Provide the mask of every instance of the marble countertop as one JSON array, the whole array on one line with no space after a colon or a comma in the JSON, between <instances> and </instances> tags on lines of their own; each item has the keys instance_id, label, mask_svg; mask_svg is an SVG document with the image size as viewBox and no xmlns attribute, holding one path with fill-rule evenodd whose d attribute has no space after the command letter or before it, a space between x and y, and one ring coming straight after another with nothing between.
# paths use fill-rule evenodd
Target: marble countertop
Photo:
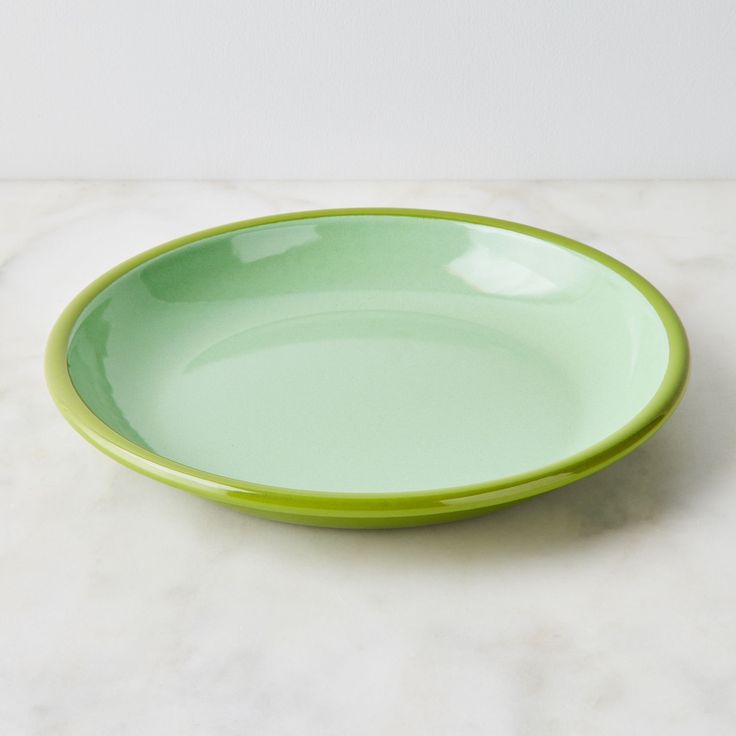
<instances>
[{"instance_id":1,"label":"marble countertop","mask_svg":"<svg viewBox=\"0 0 736 736\"><path fill-rule=\"evenodd\" d=\"M407 735L734 734L736 726L736 182L418 183L226 183L0 182L0 722L5 736L252 734L257 736L395 734ZM662 290L682 316L693 347L689 393L668 425L636 453L585 481L479 519L438 527L382 532L311 529L258 520L159 484L113 463L79 438L56 411L44 388L42 357L47 334L60 309L89 281L124 258L168 239L216 224L282 211L344 206L403 206L457 210L516 220L558 232L599 247L639 270Z\"/></svg>"}]
</instances>

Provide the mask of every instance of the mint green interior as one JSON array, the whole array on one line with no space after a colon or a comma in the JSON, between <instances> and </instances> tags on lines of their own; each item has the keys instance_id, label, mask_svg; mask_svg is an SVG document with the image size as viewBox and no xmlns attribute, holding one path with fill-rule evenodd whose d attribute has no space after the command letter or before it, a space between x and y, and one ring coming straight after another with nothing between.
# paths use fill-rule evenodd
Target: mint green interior
<instances>
[{"instance_id":1,"label":"mint green interior","mask_svg":"<svg viewBox=\"0 0 736 736\"><path fill-rule=\"evenodd\" d=\"M116 432L159 455L196 469L253 483L303 490L374 492L430 490L486 482L538 469L585 450L622 427L644 408L663 380L668 358L667 333L657 313L635 286L600 262L562 246L509 230L454 220L393 215L348 215L286 221L229 231L173 250L135 267L96 296L77 320L69 346L68 365L74 386L87 406Z\"/></svg>"}]
</instances>

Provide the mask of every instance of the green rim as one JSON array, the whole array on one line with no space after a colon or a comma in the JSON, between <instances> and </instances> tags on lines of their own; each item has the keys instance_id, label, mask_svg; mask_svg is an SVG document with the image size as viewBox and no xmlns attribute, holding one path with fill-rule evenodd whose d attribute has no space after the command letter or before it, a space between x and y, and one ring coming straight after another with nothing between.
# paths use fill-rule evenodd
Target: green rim
<instances>
[{"instance_id":1,"label":"green rim","mask_svg":"<svg viewBox=\"0 0 736 736\"><path fill-rule=\"evenodd\" d=\"M513 222L472 215L432 210L381 208L362 208L304 211L241 221L197 232L148 250L120 264L90 284L64 310L50 334L45 359L46 379L53 399L69 423L92 444L121 463L151 477L202 496L262 513L297 517L365 519L374 518L437 516L465 512L508 503L541 493L587 476L628 454L656 431L675 409L685 390L689 367L689 350L684 328L673 308L656 288L640 275L615 259L593 248L559 235ZM350 493L307 491L262 485L209 473L172 461L135 444L114 431L93 414L76 392L68 371L67 356L69 341L78 318L90 301L113 282L134 268L158 256L207 237L264 224L322 217L352 215L406 216L452 220L490 226L529 235L586 256L610 268L639 290L656 311L666 330L669 347L669 359L662 382L650 401L639 414L617 431L584 451L531 472L471 485L432 490L395 493Z\"/></svg>"}]
</instances>

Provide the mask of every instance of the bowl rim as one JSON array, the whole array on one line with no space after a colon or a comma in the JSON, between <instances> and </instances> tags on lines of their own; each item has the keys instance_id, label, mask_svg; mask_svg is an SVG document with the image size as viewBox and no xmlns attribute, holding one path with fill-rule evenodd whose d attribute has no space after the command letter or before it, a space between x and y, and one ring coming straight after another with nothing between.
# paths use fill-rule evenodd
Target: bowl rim
<instances>
[{"instance_id":1,"label":"bowl rim","mask_svg":"<svg viewBox=\"0 0 736 736\"><path fill-rule=\"evenodd\" d=\"M147 250L120 263L89 284L65 308L50 332L45 357L45 375L50 394L65 418L85 439L119 462L146 475L195 494L256 511L290 514L296 517L405 517L467 511L508 503L548 491L584 477L620 459L641 444L667 420L683 396L689 375L689 348L686 333L678 315L662 294L640 274L607 254L564 236L515 222L476 215L437 210L394 208L352 208L299 211L243 220L195 232ZM169 459L140 446L114 431L90 410L75 389L68 368L68 346L79 316L97 295L129 271L157 257L209 237L258 226L317 218L361 215L414 217L449 220L498 228L534 237L551 245L568 249L599 262L633 285L653 307L666 330L669 350L668 361L661 383L647 404L629 421L602 440L573 455L523 473L472 484L428 490L364 492L303 490L260 484L207 472Z\"/></svg>"}]
</instances>

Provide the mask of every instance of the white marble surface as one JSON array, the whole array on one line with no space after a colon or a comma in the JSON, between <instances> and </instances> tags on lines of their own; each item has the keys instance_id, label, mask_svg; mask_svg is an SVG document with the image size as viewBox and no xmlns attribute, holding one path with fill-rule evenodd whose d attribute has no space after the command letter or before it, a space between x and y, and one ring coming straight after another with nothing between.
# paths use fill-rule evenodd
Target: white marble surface
<instances>
[{"instance_id":1,"label":"white marble surface","mask_svg":"<svg viewBox=\"0 0 736 736\"><path fill-rule=\"evenodd\" d=\"M561 734L736 734L736 183L620 183L4 183L0 186L0 730L5 736L50 735L256 734L260 736L372 734ZM653 280L681 313L692 342L693 368L689 392L672 422L634 455L583 482L475 521L439 527L389 532L336 531L295 527L257 520L156 483L112 463L68 428L46 394L42 373L43 342L57 313L80 288L114 263L154 244L207 226L277 211L360 205L428 207L480 213L521 221L569 235L611 252Z\"/></svg>"}]
</instances>

